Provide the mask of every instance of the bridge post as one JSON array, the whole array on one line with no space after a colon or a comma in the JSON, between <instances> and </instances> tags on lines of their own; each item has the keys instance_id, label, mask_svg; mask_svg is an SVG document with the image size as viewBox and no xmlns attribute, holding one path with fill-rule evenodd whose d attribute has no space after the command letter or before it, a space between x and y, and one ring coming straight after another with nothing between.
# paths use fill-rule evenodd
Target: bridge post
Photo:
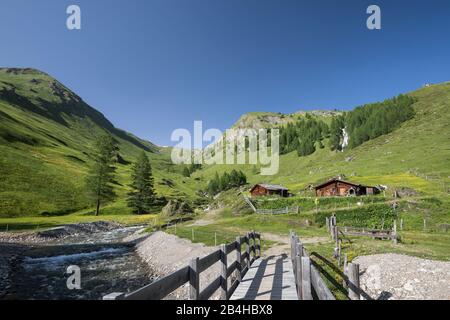
<instances>
[{"instance_id":1,"label":"bridge post","mask_svg":"<svg viewBox=\"0 0 450 320\"><path fill-rule=\"evenodd\" d=\"M196 258L191 260L189 265L190 267L189 275L190 291L190 300L198 300L200 292L199 293L200 288L199 279L198 265L199 259L198 257Z\"/></svg>"},{"instance_id":2,"label":"bridge post","mask_svg":"<svg viewBox=\"0 0 450 320\"><path fill-rule=\"evenodd\" d=\"M302 256L301 259L302 279L301 278L302 295L301 295L303 300L312 300L311 285L311 262L309 257Z\"/></svg>"},{"instance_id":3,"label":"bridge post","mask_svg":"<svg viewBox=\"0 0 450 320\"><path fill-rule=\"evenodd\" d=\"M349 298L352 300L360 300L359 287L360 289L359 268L359 264L352 263L348 263L348 271L349 285L348 283L349 291Z\"/></svg>"},{"instance_id":4,"label":"bridge post","mask_svg":"<svg viewBox=\"0 0 450 320\"><path fill-rule=\"evenodd\" d=\"M242 282L242 263L241 259L242 255L241 254L241 238L239 235L236 239L237 246L236 251L237 272L237 281Z\"/></svg>"},{"instance_id":5,"label":"bridge post","mask_svg":"<svg viewBox=\"0 0 450 320\"><path fill-rule=\"evenodd\" d=\"M251 265L251 258L250 241L250 237L251 237L250 233L247 233L247 246L246 250L247 256L247 267L248 269L246 270L249 270Z\"/></svg>"},{"instance_id":6,"label":"bridge post","mask_svg":"<svg viewBox=\"0 0 450 320\"><path fill-rule=\"evenodd\" d=\"M253 253L253 259L256 259L256 241L255 232L253 229L251 232L251 237L253 241L252 250L251 250Z\"/></svg>"},{"instance_id":7,"label":"bridge post","mask_svg":"<svg viewBox=\"0 0 450 320\"><path fill-rule=\"evenodd\" d=\"M221 260L220 258L221 264L221 279L220 284L221 300L227 300L227 258L226 245L222 244L220 249L221 251Z\"/></svg>"},{"instance_id":8,"label":"bridge post","mask_svg":"<svg viewBox=\"0 0 450 320\"><path fill-rule=\"evenodd\" d=\"M297 293L299 300L302 300L302 264L301 259L303 255L303 244L299 243L297 243L296 255L295 260L296 261L294 271L295 269L295 275L297 287Z\"/></svg>"}]
</instances>

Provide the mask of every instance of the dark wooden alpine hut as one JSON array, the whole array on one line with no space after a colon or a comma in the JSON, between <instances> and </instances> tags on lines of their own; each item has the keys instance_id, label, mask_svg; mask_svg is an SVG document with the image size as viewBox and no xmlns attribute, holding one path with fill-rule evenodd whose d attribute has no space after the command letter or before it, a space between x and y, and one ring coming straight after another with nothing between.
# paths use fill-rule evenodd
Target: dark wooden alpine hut
<instances>
[{"instance_id":1,"label":"dark wooden alpine hut","mask_svg":"<svg viewBox=\"0 0 450 320\"><path fill-rule=\"evenodd\" d=\"M254 197L261 196L274 195L278 195L282 197L288 197L289 195L289 190L286 188L280 185L262 184L257 184L251 188L250 192L253 198Z\"/></svg>"},{"instance_id":2,"label":"dark wooden alpine hut","mask_svg":"<svg viewBox=\"0 0 450 320\"><path fill-rule=\"evenodd\" d=\"M378 187L370 186L366 186L334 178L330 180L315 187L316 197L339 196L355 196L372 195L380 193L380 189Z\"/></svg>"}]
</instances>

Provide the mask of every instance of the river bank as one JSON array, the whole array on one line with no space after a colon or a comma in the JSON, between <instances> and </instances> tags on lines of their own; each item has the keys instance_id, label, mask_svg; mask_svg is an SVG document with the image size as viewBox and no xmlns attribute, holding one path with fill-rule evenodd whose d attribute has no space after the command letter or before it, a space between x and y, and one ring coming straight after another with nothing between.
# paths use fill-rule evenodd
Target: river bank
<instances>
[{"instance_id":1,"label":"river bank","mask_svg":"<svg viewBox=\"0 0 450 320\"><path fill-rule=\"evenodd\" d=\"M199 257L203 257L218 249L214 247L209 247L199 243L195 243L161 231L158 231L151 234L146 238L136 244L136 252L150 267L157 274L161 277L165 276L189 264L190 260ZM220 263L216 263L200 274L200 290L202 290L220 275ZM189 284L186 284L174 292L166 298L173 299L181 300L188 299L189 295ZM219 295L217 293L212 296L212 299L217 299Z\"/></svg>"},{"instance_id":2,"label":"river bank","mask_svg":"<svg viewBox=\"0 0 450 320\"><path fill-rule=\"evenodd\" d=\"M144 227L124 227L115 223L105 222L88 223L68 225L39 232L0 233L0 299L101 299L103 295L115 291L129 292L151 282L155 276L154 271L135 253L135 243L148 235L142 233ZM71 264L79 267L81 271L81 290L69 290L66 283L69 276L67 269Z\"/></svg>"}]
</instances>

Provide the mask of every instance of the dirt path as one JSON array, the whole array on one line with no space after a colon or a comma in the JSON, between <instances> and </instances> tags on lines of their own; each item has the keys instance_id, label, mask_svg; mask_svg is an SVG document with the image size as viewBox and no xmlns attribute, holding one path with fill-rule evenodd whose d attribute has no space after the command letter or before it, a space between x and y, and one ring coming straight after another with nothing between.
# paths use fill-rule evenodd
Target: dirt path
<instances>
[{"instance_id":1,"label":"dirt path","mask_svg":"<svg viewBox=\"0 0 450 320\"><path fill-rule=\"evenodd\" d=\"M196 220L191 224L187 225L188 227L203 226L209 225L215 222L215 219L217 216L221 211L221 209L216 209L212 210L204 211L205 212L205 216L200 219Z\"/></svg>"},{"instance_id":2,"label":"dirt path","mask_svg":"<svg viewBox=\"0 0 450 320\"><path fill-rule=\"evenodd\" d=\"M375 255L362 256L355 259L354 262L359 264L361 276L360 280L362 289L368 293L373 299L412 300L450 300L450 262L438 261L424 259L398 254L379 254Z\"/></svg>"},{"instance_id":3,"label":"dirt path","mask_svg":"<svg viewBox=\"0 0 450 320\"><path fill-rule=\"evenodd\" d=\"M265 232L261 234L262 241L266 240L275 242L277 243L269 248L269 249L262 252L262 256L268 257L273 255L275 256L283 254L290 254L290 240L288 235L281 235L270 233ZM309 238L302 238L302 243L307 244L312 244L324 242L328 242L330 238L326 237L311 237Z\"/></svg>"}]
</instances>

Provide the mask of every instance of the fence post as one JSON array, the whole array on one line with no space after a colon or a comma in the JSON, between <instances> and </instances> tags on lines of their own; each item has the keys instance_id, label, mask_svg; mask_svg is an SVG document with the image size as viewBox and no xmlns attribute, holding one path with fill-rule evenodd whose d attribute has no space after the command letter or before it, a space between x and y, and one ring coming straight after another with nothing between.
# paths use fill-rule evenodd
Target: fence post
<instances>
[{"instance_id":1,"label":"fence post","mask_svg":"<svg viewBox=\"0 0 450 320\"><path fill-rule=\"evenodd\" d=\"M331 231L330 230L330 221L329 217L326 217L326 224L327 232Z\"/></svg>"},{"instance_id":2,"label":"fence post","mask_svg":"<svg viewBox=\"0 0 450 320\"><path fill-rule=\"evenodd\" d=\"M191 260L189 265L190 267L189 275L190 291L190 300L198 300L199 298L199 293L200 285L199 280L198 265L199 259L198 257L196 258Z\"/></svg>"},{"instance_id":3,"label":"fence post","mask_svg":"<svg viewBox=\"0 0 450 320\"><path fill-rule=\"evenodd\" d=\"M394 244L397 244L397 222L395 219L393 229L392 240Z\"/></svg>"},{"instance_id":4,"label":"fence post","mask_svg":"<svg viewBox=\"0 0 450 320\"><path fill-rule=\"evenodd\" d=\"M426 219L424 219L423 222L423 226L424 232L427 228L427 226Z\"/></svg>"},{"instance_id":5,"label":"fence post","mask_svg":"<svg viewBox=\"0 0 450 320\"><path fill-rule=\"evenodd\" d=\"M302 299L305 300L312 300L311 285L311 262L309 257L303 257L305 256L301 257L301 270L302 276L301 280L302 294Z\"/></svg>"},{"instance_id":6,"label":"fence post","mask_svg":"<svg viewBox=\"0 0 450 320\"><path fill-rule=\"evenodd\" d=\"M237 279L240 283L242 280L242 270L241 251L241 238L239 235L236 239L237 244L236 253L237 271Z\"/></svg>"},{"instance_id":7,"label":"fence post","mask_svg":"<svg viewBox=\"0 0 450 320\"><path fill-rule=\"evenodd\" d=\"M360 295L358 291L360 287L359 270L359 264L351 263L349 264L348 265L348 270L349 286L348 284L349 290L349 298L352 300L360 300Z\"/></svg>"},{"instance_id":8,"label":"fence post","mask_svg":"<svg viewBox=\"0 0 450 320\"><path fill-rule=\"evenodd\" d=\"M221 261L221 284L220 288L221 294L221 300L227 300L227 260L226 245L222 243L221 248Z\"/></svg>"},{"instance_id":9,"label":"fence post","mask_svg":"<svg viewBox=\"0 0 450 320\"><path fill-rule=\"evenodd\" d=\"M345 277L346 275L347 277L348 263L348 258L346 253L344 256L344 260L343 271ZM344 276L343 284L343 287L347 289L348 288L347 286L347 282Z\"/></svg>"},{"instance_id":10,"label":"fence post","mask_svg":"<svg viewBox=\"0 0 450 320\"><path fill-rule=\"evenodd\" d=\"M342 266L341 265L341 243L339 240L338 245L338 267Z\"/></svg>"},{"instance_id":11,"label":"fence post","mask_svg":"<svg viewBox=\"0 0 450 320\"><path fill-rule=\"evenodd\" d=\"M250 252L251 254L250 247L250 233L247 233L247 246L246 250L247 256L247 267L249 271L251 265L251 261Z\"/></svg>"},{"instance_id":12,"label":"fence post","mask_svg":"<svg viewBox=\"0 0 450 320\"><path fill-rule=\"evenodd\" d=\"M256 259L256 240L255 231L253 230L252 229L251 234L253 242L253 246L251 247L254 249L250 250L253 252L253 258Z\"/></svg>"},{"instance_id":13,"label":"fence post","mask_svg":"<svg viewBox=\"0 0 450 320\"><path fill-rule=\"evenodd\" d=\"M401 219L400 222L400 230L403 231L403 219Z\"/></svg>"},{"instance_id":14,"label":"fence post","mask_svg":"<svg viewBox=\"0 0 450 320\"><path fill-rule=\"evenodd\" d=\"M302 264L301 259L303 255L303 244L297 242L296 247L297 245L296 250L295 264L296 266L294 270L295 270L295 275L297 287L297 292L299 300L302 300Z\"/></svg>"},{"instance_id":15,"label":"fence post","mask_svg":"<svg viewBox=\"0 0 450 320\"><path fill-rule=\"evenodd\" d=\"M257 248L254 249L257 250L256 258L260 258L261 256L261 238L260 233L257 237L255 234L255 247L257 244Z\"/></svg>"}]
</instances>

